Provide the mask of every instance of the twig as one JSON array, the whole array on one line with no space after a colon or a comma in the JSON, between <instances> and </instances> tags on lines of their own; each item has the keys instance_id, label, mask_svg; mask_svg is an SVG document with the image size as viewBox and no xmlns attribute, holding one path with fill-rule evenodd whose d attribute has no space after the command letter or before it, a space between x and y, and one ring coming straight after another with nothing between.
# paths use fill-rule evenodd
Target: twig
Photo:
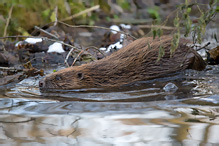
<instances>
[{"instance_id":1,"label":"twig","mask_svg":"<svg viewBox=\"0 0 219 146\"><path fill-rule=\"evenodd\" d=\"M74 65L81 54L86 51L92 48L86 48L85 50L81 50L80 52L74 60L71 66L75 66ZM91 56L93 55L89 53Z\"/></svg>"},{"instance_id":2,"label":"twig","mask_svg":"<svg viewBox=\"0 0 219 146\"><path fill-rule=\"evenodd\" d=\"M69 65L67 61L70 55L75 48L74 46L68 53L64 62L69 68Z\"/></svg>"},{"instance_id":3,"label":"twig","mask_svg":"<svg viewBox=\"0 0 219 146\"><path fill-rule=\"evenodd\" d=\"M22 71L24 69L20 69L13 67L0 67L0 71L1 70L5 71L3 70L10 71Z\"/></svg>"},{"instance_id":4,"label":"twig","mask_svg":"<svg viewBox=\"0 0 219 146\"><path fill-rule=\"evenodd\" d=\"M90 46L86 48L85 51L86 51L89 49L94 49L101 53L105 58L107 56L96 47L94 46ZM67 61L71 53L74 49L75 48L72 48L67 55L65 61L65 65L66 63L69 68L69 63L68 65ZM81 51L78 55L74 60L71 66L73 66L77 60L80 55L84 52L84 50L81 50Z\"/></svg>"},{"instance_id":5,"label":"twig","mask_svg":"<svg viewBox=\"0 0 219 146\"><path fill-rule=\"evenodd\" d=\"M178 8L176 9L170 13L168 15L165 20L161 25L161 26L165 26L167 22L168 21L170 16L173 14L175 14L175 10L176 11L180 8ZM152 31L151 29L145 36L148 36Z\"/></svg>"},{"instance_id":6,"label":"twig","mask_svg":"<svg viewBox=\"0 0 219 146\"><path fill-rule=\"evenodd\" d=\"M136 25L141 24L150 23L154 21L153 19L134 19L130 18L124 19L120 18L122 19L114 19L110 20L114 23L121 24L121 23L126 24L133 24L131 25L136 24Z\"/></svg>"},{"instance_id":7,"label":"twig","mask_svg":"<svg viewBox=\"0 0 219 146\"><path fill-rule=\"evenodd\" d=\"M56 6L54 10L55 14L55 21L53 25L54 26L58 25L57 24L58 18L58 6Z\"/></svg>"},{"instance_id":8,"label":"twig","mask_svg":"<svg viewBox=\"0 0 219 146\"><path fill-rule=\"evenodd\" d=\"M169 30L174 30L177 28L173 27L166 26L158 25L136 25L140 28L159 28Z\"/></svg>"},{"instance_id":9,"label":"twig","mask_svg":"<svg viewBox=\"0 0 219 146\"><path fill-rule=\"evenodd\" d=\"M13 5L12 5L9 11L8 17L6 23L3 36L4 38L7 34L7 30L11 17L13 9Z\"/></svg>"},{"instance_id":10,"label":"twig","mask_svg":"<svg viewBox=\"0 0 219 146\"><path fill-rule=\"evenodd\" d=\"M203 46L198 46L201 47L195 50L198 51L205 48L211 44L212 43L208 42ZM192 48L195 47L199 47L194 44L192 47Z\"/></svg>"},{"instance_id":11,"label":"twig","mask_svg":"<svg viewBox=\"0 0 219 146\"><path fill-rule=\"evenodd\" d=\"M96 47L94 46L90 46L88 47L87 47L86 51L89 49L94 49L101 53L105 58L107 56ZM65 62L65 63L69 68L69 63L68 65L67 61L70 55L75 48L74 46L69 52L66 57ZM73 63L71 64L74 64L70 66L73 66L74 65L76 61L79 56L78 57L77 55L76 60L75 59ZM81 52L84 50L82 50L79 54L84 52Z\"/></svg>"},{"instance_id":12,"label":"twig","mask_svg":"<svg viewBox=\"0 0 219 146\"><path fill-rule=\"evenodd\" d=\"M65 21L70 20L77 17L82 15L86 13L88 13L95 10L99 9L100 7L101 6L98 5L94 6L85 10L73 15L61 20L61 21Z\"/></svg>"},{"instance_id":13,"label":"twig","mask_svg":"<svg viewBox=\"0 0 219 146\"><path fill-rule=\"evenodd\" d=\"M44 30L37 26L34 26L34 28L52 37L56 39L58 39L58 37Z\"/></svg>"},{"instance_id":14,"label":"twig","mask_svg":"<svg viewBox=\"0 0 219 146\"><path fill-rule=\"evenodd\" d=\"M0 37L0 39L14 38L42 38L42 36L24 36L19 35L15 36L10 36Z\"/></svg>"},{"instance_id":15,"label":"twig","mask_svg":"<svg viewBox=\"0 0 219 146\"><path fill-rule=\"evenodd\" d=\"M94 46L88 46L90 47L86 47L90 49L95 49L96 50L100 53L105 57L106 57L106 55L96 47Z\"/></svg>"},{"instance_id":16,"label":"twig","mask_svg":"<svg viewBox=\"0 0 219 146\"><path fill-rule=\"evenodd\" d=\"M84 51L85 50L81 50L80 52L74 60L71 66L74 66L75 63L79 57Z\"/></svg>"},{"instance_id":17,"label":"twig","mask_svg":"<svg viewBox=\"0 0 219 146\"><path fill-rule=\"evenodd\" d=\"M196 5L200 13L202 13L202 12L197 2L197 0L195 0L195 1L197 5Z\"/></svg>"},{"instance_id":18,"label":"twig","mask_svg":"<svg viewBox=\"0 0 219 146\"><path fill-rule=\"evenodd\" d=\"M60 21L58 21L59 23L65 25L69 27L76 28L84 28L82 27L87 28L96 28L108 30L116 31L117 32L128 36L131 37L136 40L138 38L136 38L130 34L123 31L120 31L108 28L100 26L96 26L82 25L75 26L71 25L68 24Z\"/></svg>"}]
</instances>

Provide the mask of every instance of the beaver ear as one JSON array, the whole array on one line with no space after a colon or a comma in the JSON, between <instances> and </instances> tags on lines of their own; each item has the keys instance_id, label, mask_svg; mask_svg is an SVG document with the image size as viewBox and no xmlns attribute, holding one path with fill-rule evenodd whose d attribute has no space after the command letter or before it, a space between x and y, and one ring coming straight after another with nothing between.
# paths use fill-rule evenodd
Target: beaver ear
<instances>
[{"instance_id":1,"label":"beaver ear","mask_svg":"<svg viewBox=\"0 0 219 146\"><path fill-rule=\"evenodd\" d=\"M84 74L80 72L76 74L78 75L77 76L79 80L82 80L84 78Z\"/></svg>"}]
</instances>

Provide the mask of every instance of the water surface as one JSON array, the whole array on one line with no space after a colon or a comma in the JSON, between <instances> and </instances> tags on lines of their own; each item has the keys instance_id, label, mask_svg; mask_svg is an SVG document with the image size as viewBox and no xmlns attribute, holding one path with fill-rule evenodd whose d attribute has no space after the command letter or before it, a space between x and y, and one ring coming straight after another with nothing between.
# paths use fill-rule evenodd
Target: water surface
<instances>
[{"instance_id":1,"label":"water surface","mask_svg":"<svg viewBox=\"0 0 219 146\"><path fill-rule=\"evenodd\" d=\"M113 90L93 89L89 89L66 91L60 91L56 93L44 94L40 93L38 86L38 82L41 77L34 77L26 79L17 84L13 84L1 87L0 104L0 144L11 145L86 145L175 145L188 145L215 144L219 143L218 133L219 129L219 66L208 66L205 71L200 72L189 70L169 77L148 81L139 82L132 85L118 88ZM165 91L164 88L169 82L178 88L172 91Z\"/></svg>"}]
</instances>

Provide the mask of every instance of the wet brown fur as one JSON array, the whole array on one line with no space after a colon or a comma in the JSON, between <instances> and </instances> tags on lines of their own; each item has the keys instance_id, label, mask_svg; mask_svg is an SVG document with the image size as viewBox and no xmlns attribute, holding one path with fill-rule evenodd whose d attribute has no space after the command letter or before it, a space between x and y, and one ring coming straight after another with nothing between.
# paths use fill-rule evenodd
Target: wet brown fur
<instances>
[{"instance_id":1,"label":"wet brown fur","mask_svg":"<svg viewBox=\"0 0 219 146\"><path fill-rule=\"evenodd\" d=\"M152 79L165 76L169 74L187 69L203 70L205 67L205 63L200 55L196 51L185 45L188 41L181 39L179 45L174 54L170 58L170 49L172 37L170 36L164 36L153 40L153 38L142 38L135 41L131 43L127 46L107 57L101 60L90 63L84 65L67 68L51 74L45 77L41 82L41 89L74 89L83 88L104 87L108 87L119 86L137 81L140 81ZM165 50L165 55L157 62L160 44ZM150 48L148 48L148 43L150 43Z\"/></svg>"}]
</instances>

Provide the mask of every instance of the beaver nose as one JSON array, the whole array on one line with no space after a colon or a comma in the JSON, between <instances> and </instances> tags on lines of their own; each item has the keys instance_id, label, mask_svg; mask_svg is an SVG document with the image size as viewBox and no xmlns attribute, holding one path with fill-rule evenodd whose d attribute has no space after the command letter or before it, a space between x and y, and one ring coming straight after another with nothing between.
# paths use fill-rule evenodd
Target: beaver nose
<instances>
[{"instance_id":1,"label":"beaver nose","mask_svg":"<svg viewBox=\"0 0 219 146\"><path fill-rule=\"evenodd\" d=\"M43 80L39 81L39 87L43 87L43 81L41 81Z\"/></svg>"}]
</instances>

